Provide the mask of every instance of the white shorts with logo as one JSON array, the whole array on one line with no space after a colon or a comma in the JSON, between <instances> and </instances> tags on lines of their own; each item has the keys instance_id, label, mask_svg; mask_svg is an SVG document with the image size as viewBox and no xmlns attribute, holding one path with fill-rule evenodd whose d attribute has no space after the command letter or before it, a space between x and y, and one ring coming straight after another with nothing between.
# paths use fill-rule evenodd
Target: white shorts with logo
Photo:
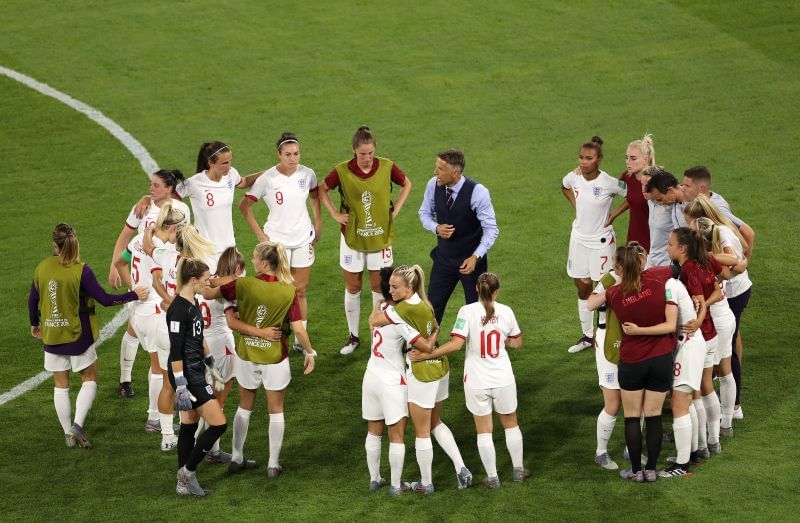
<instances>
[{"instance_id":1,"label":"white shorts with logo","mask_svg":"<svg viewBox=\"0 0 800 523\"><path fill-rule=\"evenodd\" d=\"M590 248L585 246L571 237L569 247L567 270L568 275L572 278L581 278L586 279L590 278L594 281L599 281L602 276L609 271L612 267L615 248L614 244L605 245L599 248Z\"/></svg>"},{"instance_id":2,"label":"white shorts with logo","mask_svg":"<svg viewBox=\"0 0 800 523\"><path fill-rule=\"evenodd\" d=\"M234 364L236 380L244 389L255 390L262 386L266 390L277 391L284 390L288 385L291 380L291 375L288 357L276 364L257 364L237 357Z\"/></svg>"},{"instance_id":3,"label":"white shorts with logo","mask_svg":"<svg viewBox=\"0 0 800 523\"><path fill-rule=\"evenodd\" d=\"M598 375L599 385L607 389L616 390L620 389L618 381L618 368L617 364L608 361L605 356L604 351L604 346L606 329L597 329L595 333L596 346L595 351L596 366Z\"/></svg>"},{"instance_id":4,"label":"white shorts with logo","mask_svg":"<svg viewBox=\"0 0 800 523\"><path fill-rule=\"evenodd\" d=\"M408 402L413 403L423 408L429 409L433 409L436 403L443 401L449 397L449 372L439 380L431 382L423 382L418 380L414 377L412 372L409 371L406 376L406 380L408 385Z\"/></svg>"},{"instance_id":5,"label":"white shorts with logo","mask_svg":"<svg viewBox=\"0 0 800 523\"><path fill-rule=\"evenodd\" d=\"M363 272L365 263L368 271L377 271L382 268L392 266L393 262L393 250L391 245L381 250L373 252L364 252L354 250L348 246L345 240L344 235L340 235L340 267L346 271L354 273L359 273Z\"/></svg>"},{"instance_id":6,"label":"white shorts with logo","mask_svg":"<svg viewBox=\"0 0 800 523\"><path fill-rule=\"evenodd\" d=\"M61 355L44 352L44 367L47 372L58 372L71 370L75 372L79 372L87 368L97 360L97 355L94 347L91 347L81 354L74 356Z\"/></svg>"},{"instance_id":7,"label":"white shorts with logo","mask_svg":"<svg viewBox=\"0 0 800 523\"><path fill-rule=\"evenodd\" d=\"M494 411L500 414L510 414L516 411L517 407L517 391L515 382L511 384L503 387L487 389L472 389L466 382L464 385L465 403L468 410L475 416L484 416L489 415Z\"/></svg>"},{"instance_id":8,"label":"white shorts with logo","mask_svg":"<svg viewBox=\"0 0 800 523\"><path fill-rule=\"evenodd\" d=\"M209 348L210 354L214 357L215 365L226 383L234 377L234 363L237 357L235 351L235 340L232 332L222 334L215 334L203 336Z\"/></svg>"},{"instance_id":9,"label":"white shorts with logo","mask_svg":"<svg viewBox=\"0 0 800 523\"><path fill-rule=\"evenodd\" d=\"M728 308L721 316L711 316L718 335L718 340L714 360L714 365L718 365L722 359L732 357L733 335L736 327L734 314Z\"/></svg>"},{"instance_id":10,"label":"white shorts with logo","mask_svg":"<svg viewBox=\"0 0 800 523\"><path fill-rule=\"evenodd\" d=\"M408 417L408 386L402 384L388 385L375 373L367 370L362 381L362 418L369 421L385 420L386 425L394 425L403 418Z\"/></svg>"},{"instance_id":11,"label":"white shorts with logo","mask_svg":"<svg viewBox=\"0 0 800 523\"><path fill-rule=\"evenodd\" d=\"M141 306L133 315L131 322L137 337L144 350L150 353L157 353L159 364L162 370L167 370L170 345L166 321L166 315L163 311L158 313L150 312L146 314Z\"/></svg>"},{"instance_id":12,"label":"white shorts with logo","mask_svg":"<svg viewBox=\"0 0 800 523\"><path fill-rule=\"evenodd\" d=\"M310 240L307 242L300 246L293 248L285 248L286 251L290 268L306 268L312 266L315 260L315 249Z\"/></svg>"},{"instance_id":13,"label":"white shorts with logo","mask_svg":"<svg viewBox=\"0 0 800 523\"><path fill-rule=\"evenodd\" d=\"M678 346L674 355L673 370L673 388L683 385L689 386L693 391L699 391L701 382L706 355L706 344L702 337L701 333L695 331L695 335L684 341L679 342Z\"/></svg>"},{"instance_id":14,"label":"white shorts with logo","mask_svg":"<svg viewBox=\"0 0 800 523\"><path fill-rule=\"evenodd\" d=\"M710 340L705 340L706 350L704 360L704 368L709 368L714 366L715 362L717 346L719 339L718 335Z\"/></svg>"}]
</instances>

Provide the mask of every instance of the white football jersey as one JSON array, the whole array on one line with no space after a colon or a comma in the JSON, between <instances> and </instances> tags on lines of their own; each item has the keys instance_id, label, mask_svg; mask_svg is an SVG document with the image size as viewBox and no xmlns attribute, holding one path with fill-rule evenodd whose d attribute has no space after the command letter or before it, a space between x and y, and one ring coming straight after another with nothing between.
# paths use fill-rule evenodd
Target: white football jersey
<instances>
[{"instance_id":1,"label":"white football jersey","mask_svg":"<svg viewBox=\"0 0 800 523\"><path fill-rule=\"evenodd\" d=\"M386 385L392 385L405 384L406 365L403 351L407 344L411 345L422 335L404 322L371 329L371 353L366 370L376 373ZM381 306L385 309L386 305Z\"/></svg>"},{"instance_id":2,"label":"white football jersey","mask_svg":"<svg viewBox=\"0 0 800 523\"><path fill-rule=\"evenodd\" d=\"M684 285L680 280L673 278L669 278L665 284L666 301L669 303L675 303L678 307L677 333L679 337L683 334L681 330L682 325L689 321L697 319L695 304ZM702 334L699 328L690 336L693 338L702 339Z\"/></svg>"},{"instance_id":3,"label":"white football jersey","mask_svg":"<svg viewBox=\"0 0 800 523\"><path fill-rule=\"evenodd\" d=\"M195 216L194 224L201 235L215 243L218 252L222 252L225 248L236 245L233 223L232 212L235 188L242 180L237 170L233 167L217 183L208 178L205 171L196 174L178 185L176 191L182 198L189 197L191 201Z\"/></svg>"},{"instance_id":4,"label":"white football jersey","mask_svg":"<svg viewBox=\"0 0 800 523\"><path fill-rule=\"evenodd\" d=\"M161 247L157 248L153 250L152 256L154 264L154 269L160 269L162 272L161 281L170 296L177 296L177 265L181 255L176 250L174 244L168 243Z\"/></svg>"},{"instance_id":5,"label":"white football jersey","mask_svg":"<svg viewBox=\"0 0 800 523\"><path fill-rule=\"evenodd\" d=\"M732 275L730 279L725 282L724 291L725 295L732 298L738 296L746 291L752 286L752 282L749 278L748 270L736 275ZM743 247L737 235L731 229L726 226L718 226L721 245L723 248L730 247L736 255L738 261L744 260L744 252Z\"/></svg>"},{"instance_id":6,"label":"white football jersey","mask_svg":"<svg viewBox=\"0 0 800 523\"><path fill-rule=\"evenodd\" d=\"M254 201L262 198L268 207L269 214L263 229L271 241L282 243L287 248L296 248L314 239L314 230L309 215L306 203L310 192L317 189L317 181L314 170L299 164L294 174L287 176L280 173L276 167L272 167L262 174L248 191L246 196Z\"/></svg>"},{"instance_id":7,"label":"white football jersey","mask_svg":"<svg viewBox=\"0 0 800 523\"><path fill-rule=\"evenodd\" d=\"M199 308L204 324L204 335L222 335L232 332L228 326L225 314L225 310L234 304L223 299L206 300L201 295L197 295Z\"/></svg>"},{"instance_id":8,"label":"white football jersey","mask_svg":"<svg viewBox=\"0 0 800 523\"><path fill-rule=\"evenodd\" d=\"M153 306L159 306L162 300L160 296L153 288L152 270L156 267L152 257L145 252L143 246L143 235L138 233L129 243L127 249L131 254L130 270L132 283L133 287L147 287L150 291L146 300L137 302L135 308ZM156 247L163 247L164 243L158 237L153 237L153 242Z\"/></svg>"},{"instance_id":9,"label":"white football jersey","mask_svg":"<svg viewBox=\"0 0 800 523\"><path fill-rule=\"evenodd\" d=\"M132 229L136 229L139 234L143 233L144 229L155 225L159 213L161 208L151 201L151 205L146 214L143 218L137 218L134 211L136 206L134 206L126 219L126 225ZM167 203L169 203L176 208L180 210L185 214L188 223L191 218L191 214L188 206L182 201L175 199L169 199Z\"/></svg>"},{"instance_id":10,"label":"white football jersey","mask_svg":"<svg viewBox=\"0 0 800 523\"><path fill-rule=\"evenodd\" d=\"M468 383L471 389L487 389L504 387L515 382L511 364L505 344L507 338L520 336L521 332L514 314L510 307L499 303L494 303L495 313L483 326L482 321L487 313L480 301L464 306L459 310L455 324L451 332L451 336L456 336L466 340L467 345L464 368L464 383Z\"/></svg>"},{"instance_id":11,"label":"white football jersey","mask_svg":"<svg viewBox=\"0 0 800 523\"><path fill-rule=\"evenodd\" d=\"M576 201L576 217L572 225L572 236L585 247L598 248L612 243L614 238L613 226L605 226L609 216L614 196L626 197L627 189L625 182L612 177L602 170L593 181L588 181L582 176L573 171L565 175L562 181L562 186L572 191Z\"/></svg>"}]
</instances>

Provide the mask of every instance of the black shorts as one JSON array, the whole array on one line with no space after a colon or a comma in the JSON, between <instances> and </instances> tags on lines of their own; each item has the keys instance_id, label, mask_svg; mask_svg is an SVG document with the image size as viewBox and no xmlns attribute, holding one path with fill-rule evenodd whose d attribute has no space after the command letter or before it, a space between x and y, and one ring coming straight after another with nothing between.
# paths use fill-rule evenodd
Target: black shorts
<instances>
[{"instance_id":1,"label":"black shorts","mask_svg":"<svg viewBox=\"0 0 800 523\"><path fill-rule=\"evenodd\" d=\"M632 391L644 389L657 392L667 392L672 388L673 380L673 354L669 353L664 355L635 363L627 363L620 361L618 365L618 382L622 390Z\"/></svg>"},{"instance_id":2,"label":"black shorts","mask_svg":"<svg viewBox=\"0 0 800 523\"><path fill-rule=\"evenodd\" d=\"M203 405L209 401L215 398L214 392L211 386L207 383L199 384L188 383L187 388L196 399L196 401L192 401L192 408L195 409ZM169 381L174 391L176 389L175 378L171 368L168 371Z\"/></svg>"}]
</instances>

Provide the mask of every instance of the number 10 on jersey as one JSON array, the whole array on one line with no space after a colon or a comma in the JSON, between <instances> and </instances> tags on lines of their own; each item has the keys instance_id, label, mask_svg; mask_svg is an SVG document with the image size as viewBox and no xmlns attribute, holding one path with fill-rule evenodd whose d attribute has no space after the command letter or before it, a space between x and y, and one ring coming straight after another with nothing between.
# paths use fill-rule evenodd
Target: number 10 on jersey
<instances>
[{"instance_id":1,"label":"number 10 on jersey","mask_svg":"<svg viewBox=\"0 0 800 523\"><path fill-rule=\"evenodd\" d=\"M482 330L480 334L480 350L481 358L491 357L492 358L497 358L500 353L500 341L501 337L499 331L495 329L488 332Z\"/></svg>"}]
</instances>

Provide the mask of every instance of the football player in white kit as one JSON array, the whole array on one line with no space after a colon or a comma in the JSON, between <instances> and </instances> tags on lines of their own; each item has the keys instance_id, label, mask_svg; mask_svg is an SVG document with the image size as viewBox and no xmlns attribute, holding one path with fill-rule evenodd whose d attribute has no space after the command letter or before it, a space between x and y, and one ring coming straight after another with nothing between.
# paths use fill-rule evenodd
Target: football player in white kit
<instances>
[{"instance_id":1,"label":"football player in white kit","mask_svg":"<svg viewBox=\"0 0 800 523\"><path fill-rule=\"evenodd\" d=\"M171 199L172 193L179 182L183 180L183 174L178 170L159 170L151 176L149 206L144 209L144 215L137 215L137 204L132 208L119 235L115 244L108 279L111 286L115 289L119 287L121 280L119 273L114 263L126 247L135 233L142 234L145 228L154 225L161 207L165 202L169 202L184 213L188 220L190 216L189 207L181 201ZM129 322L127 331L123 336L120 349L120 378L119 393L121 397L133 398L135 394L131 385L131 375L139 342Z\"/></svg>"},{"instance_id":2,"label":"football player in white kit","mask_svg":"<svg viewBox=\"0 0 800 523\"><path fill-rule=\"evenodd\" d=\"M429 354L413 351L409 354L412 360L438 357L460 350L466 342L467 348L464 366L464 391L467 409L473 414L477 433L477 447L487 475L484 485L490 488L500 488L500 483L496 466L496 455L492 435L493 431L492 412L496 413L505 433L506 444L512 461L512 480L516 482L527 480L531 474L523 465L523 438L517 420L517 394L515 380L507 348L519 349L522 345L522 334L512 309L496 301L500 287L499 278L494 274L489 272L479 275L477 287L480 302L465 305L459 311L449 341Z\"/></svg>"},{"instance_id":3,"label":"football player in white kit","mask_svg":"<svg viewBox=\"0 0 800 523\"><path fill-rule=\"evenodd\" d=\"M367 422L367 434L365 444L367 463L370 475L370 491L374 492L387 483L380 475L382 437L385 426L388 426L389 440L389 460L391 473L390 496L396 496L410 489L409 485L401 480L405 454L404 438L408 415L408 395L406 377L406 366L404 354L407 345L429 353L435 345L436 333L427 338L405 323L398 323L372 328L371 353L362 383L362 416ZM373 313L383 314L387 307L394 303L389 290L389 281L393 268L382 268L380 272L382 293L386 302L377 303Z\"/></svg>"},{"instance_id":4,"label":"football player in white kit","mask_svg":"<svg viewBox=\"0 0 800 523\"><path fill-rule=\"evenodd\" d=\"M167 373L167 360L169 356L169 338L165 317L165 312L162 308L162 297L155 289L153 271L158 266L144 247L144 234L139 234L127 246L131 257L129 274L127 268L127 261L121 256L114 262L126 286L146 286L150 291L148 298L131 310L131 324L137 336L150 356L151 363L149 377L149 400L148 419L144 428L149 432L155 432L160 430L162 435L161 450L168 451L175 447L177 441L172 424L174 391L165 378ZM168 243L174 243L177 227L186 221L185 214L167 202L160 210L152 235L153 246L161 247Z\"/></svg>"},{"instance_id":5,"label":"football player in white kit","mask_svg":"<svg viewBox=\"0 0 800 523\"><path fill-rule=\"evenodd\" d=\"M284 132L276 143L279 163L264 172L242 198L239 207L259 242L272 241L283 244L288 256L300 306L304 327L307 327L308 308L306 291L315 257L315 244L319 241L322 228L321 210L316 176L313 170L300 164L300 145L298 137L293 132ZM262 229L257 222L251 207L258 199L263 199L268 209L268 218ZM310 196L314 218L313 225L309 216L306 203ZM302 352L302 347L297 339L294 344L295 350Z\"/></svg>"},{"instance_id":6,"label":"football player in white kit","mask_svg":"<svg viewBox=\"0 0 800 523\"><path fill-rule=\"evenodd\" d=\"M615 179L599 168L603 156L602 151L603 140L595 135L591 141L583 144L579 150L579 167L565 175L562 181L562 192L576 210L576 217L572 224L567 269L568 275L573 279L578 292L578 306L579 318L583 335L576 344L569 347L568 352L576 353L594 345L593 313L588 309L587 300L592 291L592 281L598 281L611 267L615 246L615 236L613 226L607 225L614 196L626 197L627 189L625 182Z\"/></svg>"}]
</instances>

